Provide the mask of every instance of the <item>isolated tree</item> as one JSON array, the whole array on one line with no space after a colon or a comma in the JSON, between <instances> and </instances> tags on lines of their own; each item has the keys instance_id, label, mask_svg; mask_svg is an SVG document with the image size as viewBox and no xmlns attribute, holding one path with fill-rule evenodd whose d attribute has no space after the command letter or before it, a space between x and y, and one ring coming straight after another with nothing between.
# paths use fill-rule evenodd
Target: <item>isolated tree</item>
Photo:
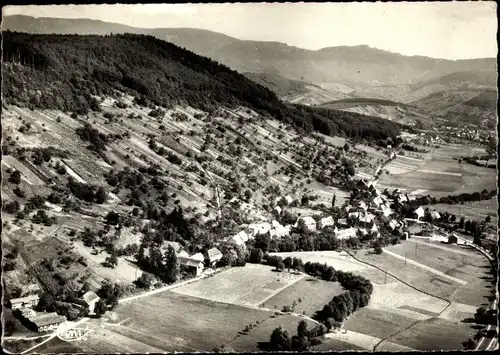
<instances>
[{"instance_id":1,"label":"isolated tree","mask_svg":"<svg viewBox=\"0 0 500 355\"><path fill-rule=\"evenodd\" d=\"M96 193L95 198L97 204L101 204L105 202L107 197L107 193L103 186L99 187Z\"/></svg>"},{"instance_id":2,"label":"isolated tree","mask_svg":"<svg viewBox=\"0 0 500 355\"><path fill-rule=\"evenodd\" d=\"M300 338L305 338L308 336L307 325L306 321L304 320L300 320L297 329L297 336Z\"/></svg>"},{"instance_id":3,"label":"isolated tree","mask_svg":"<svg viewBox=\"0 0 500 355\"><path fill-rule=\"evenodd\" d=\"M103 263L103 265L110 268L114 268L116 267L118 263L118 259L116 253L117 252L113 250L110 256L107 257Z\"/></svg>"},{"instance_id":4,"label":"isolated tree","mask_svg":"<svg viewBox=\"0 0 500 355\"><path fill-rule=\"evenodd\" d=\"M285 263L284 265L283 261L281 261L276 265L276 269L279 271L283 271L285 268Z\"/></svg>"},{"instance_id":5,"label":"isolated tree","mask_svg":"<svg viewBox=\"0 0 500 355\"><path fill-rule=\"evenodd\" d=\"M290 350L291 346L291 340L288 333L286 329L284 329L280 326L281 327L275 328L270 337L270 350L275 351L286 351Z\"/></svg>"},{"instance_id":6,"label":"isolated tree","mask_svg":"<svg viewBox=\"0 0 500 355\"><path fill-rule=\"evenodd\" d=\"M497 152L497 145L495 137L492 135L490 135L486 141L486 142L485 146L488 159L487 160L485 166L488 166L489 162L490 159L496 156Z\"/></svg>"},{"instance_id":7,"label":"isolated tree","mask_svg":"<svg viewBox=\"0 0 500 355\"><path fill-rule=\"evenodd\" d=\"M262 262L263 256L264 255L262 250L259 248L255 248L251 250L250 255L250 259L249 259L251 263L255 263L259 264Z\"/></svg>"},{"instance_id":8,"label":"isolated tree","mask_svg":"<svg viewBox=\"0 0 500 355\"><path fill-rule=\"evenodd\" d=\"M465 225L465 219L463 216L460 218L459 225L459 229L464 229Z\"/></svg>"},{"instance_id":9,"label":"isolated tree","mask_svg":"<svg viewBox=\"0 0 500 355\"><path fill-rule=\"evenodd\" d=\"M120 215L114 211L110 211L106 216L106 223L112 225L116 225L118 224L120 219Z\"/></svg>"},{"instance_id":10,"label":"isolated tree","mask_svg":"<svg viewBox=\"0 0 500 355\"><path fill-rule=\"evenodd\" d=\"M376 240L374 244L374 250L375 254L382 254L383 251L382 246L380 240Z\"/></svg>"},{"instance_id":11,"label":"isolated tree","mask_svg":"<svg viewBox=\"0 0 500 355\"><path fill-rule=\"evenodd\" d=\"M3 210L8 213L13 214L19 212L20 208L20 206L18 202L16 201L12 201L10 202L5 204Z\"/></svg>"},{"instance_id":12,"label":"isolated tree","mask_svg":"<svg viewBox=\"0 0 500 355\"><path fill-rule=\"evenodd\" d=\"M349 163L346 167L347 174L348 173L350 176L354 176L356 173L355 168L353 163Z\"/></svg>"},{"instance_id":13,"label":"isolated tree","mask_svg":"<svg viewBox=\"0 0 500 355\"><path fill-rule=\"evenodd\" d=\"M94 312L98 318L99 318L106 313L107 309L107 305L106 304L103 300L100 299L95 303L94 308Z\"/></svg>"},{"instance_id":14,"label":"isolated tree","mask_svg":"<svg viewBox=\"0 0 500 355\"><path fill-rule=\"evenodd\" d=\"M485 224L486 222L487 224L491 222L491 218L488 214L488 216L486 216L485 220Z\"/></svg>"},{"instance_id":15,"label":"isolated tree","mask_svg":"<svg viewBox=\"0 0 500 355\"><path fill-rule=\"evenodd\" d=\"M171 283L176 282L180 271L180 265L174 248L170 244L164 254L164 260L165 264L164 269L164 278L166 282Z\"/></svg>"},{"instance_id":16,"label":"isolated tree","mask_svg":"<svg viewBox=\"0 0 500 355\"><path fill-rule=\"evenodd\" d=\"M332 203L331 207L334 208L335 208L336 198L336 194L334 194L332 199Z\"/></svg>"},{"instance_id":17,"label":"isolated tree","mask_svg":"<svg viewBox=\"0 0 500 355\"><path fill-rule=\"evenodd\" d=\"M139 288L148 289L150 288L155 280L154 274L153 276L152 274L145 272L143 272L139 278L135 281L135 283Z\"/></svg>"},{"instance_id":18,"label":"isolated tree","mask_svg":"<svg viewBox=\"0 0 500 355\"><path fill-rule=\"evenodd\" d=\"M14 184L20 184L21 180L21 173L19 171L15 170L10 176L8 181Z\"/></svg>"}]
</instances>

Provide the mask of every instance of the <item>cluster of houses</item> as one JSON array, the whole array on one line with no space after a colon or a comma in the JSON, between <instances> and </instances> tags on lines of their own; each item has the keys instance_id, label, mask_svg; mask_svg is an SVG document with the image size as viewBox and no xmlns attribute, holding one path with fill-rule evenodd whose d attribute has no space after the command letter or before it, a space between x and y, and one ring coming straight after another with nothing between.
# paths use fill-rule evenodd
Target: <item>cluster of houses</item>
<instances>
[{"instance_id":1,"label":"cluster of houses","mask_svg":"<svg viewBox=\"0 0 500 355\"><path fill-rule=\"evenodd\" d=\"M66 317L59 315L55 312L36 312L32 309L39 303L39 295L30 295L25 297L10 299L11 310L20 312L21 316L29 322L32 323L38 332L43 332L57 329L58 326L66 321Z\"/></svg>"},{"instance_id":2,"label":"cluster of houses","mask_svg":"<svg viewBox=\"0 0 500 355\"><path fill-rule=\"evenodd\" d=\"M38 332L43 332L56 330L59 325L66 322L67 318L54 312L36 312L33 308L37 306L39 301L39 294L33 294L24 297L14 298L9 300L10 304L12 310L18 312L22 318L29 323L31 323ZM83 295L83 299L89 310L89 314L94 314L94 307L99 298L94 292L90 291Z\"/></svg>"},{"instance_id":3,"label":"cluster of houses","mask_svg":"<svg viewBox=\"0 0 500 355\"><path fill-rule=\"evenodd\" d=\"M196 276L200 275L206 267L211 268L215 268L217 263L223 256L222 252L215 247L207 250L203 253L198 253L191 255L177 242L166 241L162 246L162 254L167 250L168 246L172 246L175 252L181 266L187 270L191 272ZM147 255L147 248L145 251Z\"/></svg>"}]
</instances>

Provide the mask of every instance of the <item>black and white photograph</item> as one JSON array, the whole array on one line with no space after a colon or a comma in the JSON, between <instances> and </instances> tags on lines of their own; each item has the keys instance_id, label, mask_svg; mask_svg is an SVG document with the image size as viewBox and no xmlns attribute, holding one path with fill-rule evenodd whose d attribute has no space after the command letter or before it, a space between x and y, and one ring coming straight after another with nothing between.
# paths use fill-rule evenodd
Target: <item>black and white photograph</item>
<instances>
[{"instance_id":1,"label":"black and white photograph","mask_svg":"<svg viewBox=\"0 0 500 355\"><path fill-rule=\"evenodd\" d=\"M327 2L11 5L2 7L1 220L2 351L8 354L60 354L344 352L496 351L498 344L497 54L497 3L493 1Z\"/></svg>"}]
</instances>

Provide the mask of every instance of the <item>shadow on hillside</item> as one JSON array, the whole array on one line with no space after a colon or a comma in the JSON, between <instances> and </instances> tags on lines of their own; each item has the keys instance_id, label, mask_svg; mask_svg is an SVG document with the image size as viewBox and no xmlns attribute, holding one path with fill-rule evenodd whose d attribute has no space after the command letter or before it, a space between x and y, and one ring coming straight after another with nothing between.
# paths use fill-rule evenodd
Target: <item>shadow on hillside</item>
<instances>
[{"instance_id":1,"label":"shadow on hillside","mask_svg":"<svg viewBox=\"0 0 500 355\"><path fill-rule=\"evenodd\" d=\"M463 323L475 323L475 319L473 318L466 318L461 321Z\"/></svg>"}]
</instances>

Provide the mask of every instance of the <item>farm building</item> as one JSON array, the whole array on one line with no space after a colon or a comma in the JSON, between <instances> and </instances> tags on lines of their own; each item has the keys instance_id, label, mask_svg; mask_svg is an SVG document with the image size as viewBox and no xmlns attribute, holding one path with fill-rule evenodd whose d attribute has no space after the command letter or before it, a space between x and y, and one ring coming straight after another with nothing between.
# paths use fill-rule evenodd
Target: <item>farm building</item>
<instances>
[{"instance_id":1,"label":"farm building","mask_svg":"<svg viewBox=\"0 0 500 355\"><path fill-rule=\"evenodd\" d=\"M328 217L323 218L319 221L318 226L320 228L324 228L330 226L334 226L334 221L332 216L328 216Z\"/></svg>"},{"instance_id":2,"label":"farm building","mask_svg":"<svg viewBox=\"0 0 500 355\"><path fill-rule=\"evenodd\" d=\"M34 324L38 332L48 331L57 329L58 326L66 321L66 317L59 315L55 312L47 313L48 312L43 312L35 315L31 317L27 318L30 322Z\"/></svg>"},{"instance_id":3,"label":"farm building","mask_svg":"<svg viewBox=\"0 0 500 355\"><path fill-rule=\"evenodd\" d=\"M356 229L354 228L346 228L348 229L337 230L339 231L335 233L335 236L340 240L344 239L348 239L352 237L356 237L357 236Z\"/></svg>"},{"instance_id":4,"label":"farm building","mask_svg":"<svg viewBox=\"0 0 500 355\"><path fill-rule=\"evenodd\" d=\"M294 226L294 227L298 227L299 225L299 223L303 222L305 228L309 231L316 231L316 222L312 217L308 216L304 217L299 217L299 218Z\"/></svg>"},{"instance_id":5,"label":"farm building","mask_svg":"<svg viewBox=\"0 0 500 355\"><path fill-rule=\"evenodd\" d=\"M215 267L216 263L221 259L223 255L221 251L216 248L211 248L205 252L205 261L206 265L211 267Z\"/></svg>"},{"instance_id":6,"label":"farm building","mask_svg":"<svg viewBox=\"0 0 500 355\"><path fill-rule=\"evenodd\" d=\"M24 297L11 299L10 302L12 310L21 309L21 308L30 307L30 308L37 305L39 300L39 296L37 295L32 295Z\"/></svg>"},{"instance_id":7,"label":"farm building","mask_svg":"<svg viewBox=\"0 0 500 355\"><path fill-rule=\"evenodd\" d=\"M189 257L179 257L179 261L181 266L187 269L195 274L195 276L199 276L202 273L203 269L203 261L196 260Z\"/></svg>"},{"instance_id":8,"label":"farm building","mask_svg":"<svg viewBox=\"0 0 500 355\"><path fill-rule=\"evenodd\" d=\"M93 314L95 305L100 298L93 292L91 291L89 291L83 295L83 298L86 304L88 305L90 315L91 314Z\"/></svg>"},{"instance_id":9,"label":"farm building","mask_svg":"<svg viewBox=\"0 0 500 355\"><path fill-rule=\"evenodd\" d=\"M440 214L436 211L432 211L434 212L431 212L431 217L434 219L439 219L441 218Z\"/></svg>"},{"instance_id":10,"label":"farm building","mask_svg":"<svg viewBox=\"0 0 500 355\"><path fill-rule=\"evenodd\" d=\"M419 219L424 216L425 212L423 208L421 207L417 208L414 212L415 215L416 213L417 219Z\"/></svg>"},{"instance_id":11,"label":"farm building","mask_svg":"<svg viewBox=\"0 0 500 355\"><path fill-rule=\"evenodd\" d=\"M453 234L448 237L448 244L457 244L458 242L458 237L455 235Z\"/></svg>"}]
</instances>

